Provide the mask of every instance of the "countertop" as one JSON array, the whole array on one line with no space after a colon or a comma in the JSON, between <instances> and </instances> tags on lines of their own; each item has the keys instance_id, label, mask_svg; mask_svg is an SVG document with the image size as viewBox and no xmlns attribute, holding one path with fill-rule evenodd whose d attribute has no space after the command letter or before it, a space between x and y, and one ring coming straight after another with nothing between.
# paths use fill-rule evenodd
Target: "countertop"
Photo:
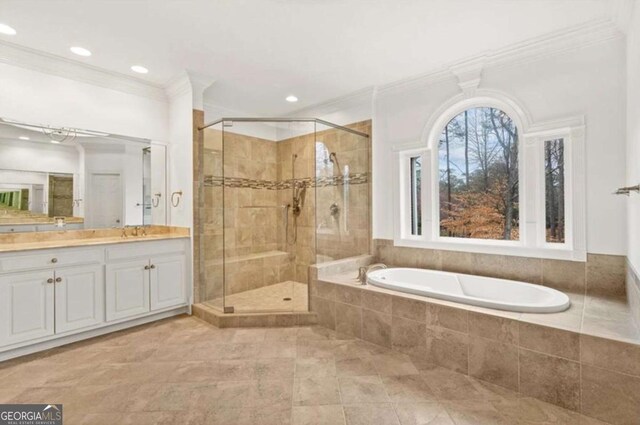
<instances>
[{"instance_id":1,"label":"countertop","mask_svg":"<svg viewBox=\"0 0 640 425\"><path fill-rule=\"evenodd\" d=\"M90 246L127 243L190 238L189 229L164 226L149 226L147 230L147 236L134 236L122 237L122 229L83 230L69 231L34 232L25 233L0 235L0 253L16 252L45 249Z\"/></svg>"}]
</instances>

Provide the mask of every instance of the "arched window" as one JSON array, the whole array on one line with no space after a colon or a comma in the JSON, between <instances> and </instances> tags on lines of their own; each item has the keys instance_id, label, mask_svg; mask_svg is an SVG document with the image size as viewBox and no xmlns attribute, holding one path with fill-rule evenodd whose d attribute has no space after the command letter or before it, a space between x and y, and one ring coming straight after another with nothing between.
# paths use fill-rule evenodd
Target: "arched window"
<instances>
[{"instance_id":1,"label":"arched window","mask_svg":"<svg viewBox=\"0 0 640 425\"><path fill-rule=\"evenodd\" d=\"M458 114L445 125L438 142L439 188L439 232L441 237L505 240L519 240L519 199L518 130L512 119L502 110L491 107L473 107Z\"/></svg>"},{"instance_id":2,"label":"arched window","mask_svg":"<svg viewBox=\"0 0 640 425\"><path fill-rule=\"evenodd\" d=\"M500 93L485 91L472 98L457 95L435 112L426 124L422 140L396 147L398 181L395 198L394 241L396 245L435 249L582 261L586 260L584 117L560 118L545 122L532 122L529 115L517 102Z\"/></svg>"}]
</instances>

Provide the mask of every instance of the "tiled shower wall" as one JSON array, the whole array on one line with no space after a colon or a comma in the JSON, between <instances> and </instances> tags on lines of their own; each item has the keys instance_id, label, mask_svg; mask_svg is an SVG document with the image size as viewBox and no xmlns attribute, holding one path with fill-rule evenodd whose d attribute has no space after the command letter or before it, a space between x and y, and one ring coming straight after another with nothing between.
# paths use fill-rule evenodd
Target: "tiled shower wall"
<instances>
[{"instance_id":1,"label":"tiled shower wall","mask_svg":"<svg viewBox=\"0 0 640 425\"><path fill-rule=\"evenodd\" d=\"M205 251L206 299L222 297L223 274L222 253L225 253L226 263L224 269L227 285L227 293L232 294L284 281L295 279L294 256L287 254L287 248L284 242L283 209L279 208L277 183L278 175L277 143L273 141L225 131L223 143L221 131L213 129L205 129L203 154L205 211L204 216ZM223 165L226 184L223 188L221 181ZM222 219L224 213L224 228Z\"/></svg>"},{"instance_id":2,"label":"tiled shower wall","mask_svg":"<svg viewBox=\"0 0 640 425\"><path fill-rule=\"evenodd\" d=\"M308 266L317 262L329 261L369 253L371 248L370 226L371 220L370 138L366 138L338 129L319 130L314 134L309 134L283 140L277 143L278 147L279 181L286 181L292 178L292 154L298 154L295 163L295 179L323 178L327 181L318 181L315 187L308 188L303 212L298 219L298 242L295 247L296 259L296 281L308 282ZM371 120L346 126L363 133L371 135ZM291 188L280 190L280 204L291 203ZM337 169L336 165L328 161L328 155L335 151L341 170ZM345 165L349 167L350 181L346 184L342 174ZM337 205L339 213L335 216L331 215L331 204Z\"/></svg>"},{"instance_id":3,"label":"tiled shower wall","mask_svg":"<svg viewBox=\"0 0 640 425\"><path fill-rule=\"evenodd\" d=\"M204 286L201 301L221 297L223 284L222 252L226 257L227 293L231 294L289 280L307 283L309 265L325 259L343 258L370 252L370 140L341 130L332 129L299 136L277 142L270 140L225 131L223 143L222 131L208 127L203 133L201 160L196 162L202 169L203 193L201 233L204 239L200 243L205 264L201 273ZM301 213L295 220L297 239L294 244L294 218L289 209L285 230L284 206L292 203L292 178L303 181L307 186L305 200ZM316 159L316 138L318 143L320 155L336 151L341 166L348 165L350 182L346 191L340 171L332 169L326 158ZM371 121L366 121L348 126L362 132L370 133ZM330 207L334 202L340 211L339 220L330 215ZM225 187L220 183L224 165ZM316 169L322 179L314 183ZM316 251L316 226L319 232ZM298 157L292 162L294 153Z\"/></svg>"},{"instance_id":4,"label":"tiled shower wall","mask_svg":"<svg viewBox=\"0 0 640 425\"><path fill-rule=\"evenodd\" d=\"M625 297L625 256L588 254L587 262L581 262L541 259L537 258L471 253L464 252L401 247L394 246L391 240L375 239L374 244L374 254L379 261L398 267L415 267L516 280L543 285L569 292L600 296Z\"/></svg>"}]
</instances>

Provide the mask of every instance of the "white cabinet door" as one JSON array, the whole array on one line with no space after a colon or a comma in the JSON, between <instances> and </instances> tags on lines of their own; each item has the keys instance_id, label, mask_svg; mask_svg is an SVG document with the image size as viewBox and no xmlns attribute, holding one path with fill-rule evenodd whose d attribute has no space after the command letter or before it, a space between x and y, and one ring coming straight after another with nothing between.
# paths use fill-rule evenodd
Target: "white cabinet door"
<instances>
[{"instance_id":1,"label":"white cabinet door","mask_svg":"<svg viewBox=\"0 0 640 425\"><path fill-rule=\"evenodd\" d=\"M104 268L100 265L56 269L55 276L55 314L56 320L55 327L56 333L60 333L79 329L96 325L104 322Z\"/></svg>"},{"instance_id":2,"label":"white cabinet door","mask_svg":"<svg viewBox=\"0 0 640 425\"><path fill-rule=\"evenodd\" d=\"M4 346L48 336L53 335L54 331L54 287L53 278L55 273L51 270L23 273L18 273L0 276L0 346Z\"/></svg>"},{"instance_id":3,"label":"white cabinet door","mask_svg":"<svg viewBox=\"0 0 640 425\"><path fill-rule=\"evenodd\" d=\"M186 264L184 255L177 255L175 256L157 257L151 259L151 286L150 290L151 302L151 310L157 310L178 305L184 305L186 302Z\"/></svg>"},{"instance_id":4,"label":"white cabinet door","mask_svg":"<svg viewBox=\"0 0 640 425\"><path fill-rule=\"evenodd\" d=\"M148 268L149 264L149 260L138 260L129 262L110 264L106 266L106 317L107 321L115 320L143 314L149 311L149 282L150 274Z\"/></svg>"}]
</instances>

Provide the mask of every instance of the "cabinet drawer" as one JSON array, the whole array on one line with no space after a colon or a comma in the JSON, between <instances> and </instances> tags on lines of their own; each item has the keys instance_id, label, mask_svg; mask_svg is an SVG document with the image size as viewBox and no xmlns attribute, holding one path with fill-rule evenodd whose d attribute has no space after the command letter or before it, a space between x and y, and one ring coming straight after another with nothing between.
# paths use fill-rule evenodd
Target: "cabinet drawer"
<instances>
[{"instance_id":1,"label":"cabinet drawer","mask_svg":"<svg viewBox=\"0 0 640 425\"><path fill-rule=\"evenodd\" d=\"M48 268L101 263L104 261L104 249L100 248L85 248L81 249L73 249L38 251L34 251L20 255L6 256L0 257L0 272L13 272Z\"/></svg>"},{"instance_id":2,"label":"cabinet drawer","mask_svg":"<svg viewBox=\"0 0 640 425\"><path fill-rule=\"evenodd\" d=\"M185 252L187 239L176 239L170 240L149 241L136 243L129 243L111 246L107 247L106 252L106 257L107 261L129 260L133 258L148 258L152 256L171 254L177 254Z\"/></svg>"}]
</instances>

